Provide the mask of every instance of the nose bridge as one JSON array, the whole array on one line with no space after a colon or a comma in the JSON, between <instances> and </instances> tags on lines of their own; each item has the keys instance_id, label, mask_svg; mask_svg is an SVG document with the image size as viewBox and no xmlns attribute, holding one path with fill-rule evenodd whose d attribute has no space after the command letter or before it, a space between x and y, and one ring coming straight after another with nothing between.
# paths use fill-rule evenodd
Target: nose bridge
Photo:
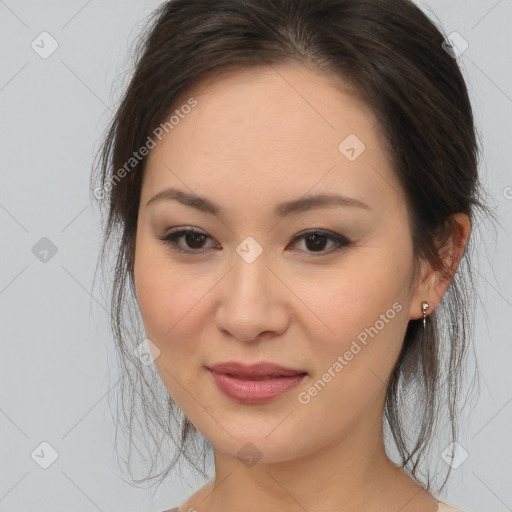
<instances>
[{"instance_id":1,"label":"nose bridge","mask_svg":"<svg viewBox=\"0 0 512 512\"><path fill-rule=\"evenodd\" d=\"M266 295L267 300L270 299L270 292L268 284L268 274L271 274L267 267L268 259L261 246L251 237L247 237L236 249L236 255L234 255L233 268L231 277L230 296L240 304L245 306L245 300L250 301L254 309L263 306L263 300L260 300Z\"/></svg>"},{"instance_id":2,"label":"nose bridge","mask_svg":"<svg viewBox=\"0 0 512 512\"><path fill-rule=\"evenodd\" d=\"M217 316L217 326L221 329L230 332L234 337L245 340L255 339L262 331L280 331L287 323L287 317L285 309L272 282L276 278L268 267L269 261L262 247L254 240L249 237L237 246L234 256L232 271L226 276L229 284L225 290Z\"/></svg>"}]
</instances>

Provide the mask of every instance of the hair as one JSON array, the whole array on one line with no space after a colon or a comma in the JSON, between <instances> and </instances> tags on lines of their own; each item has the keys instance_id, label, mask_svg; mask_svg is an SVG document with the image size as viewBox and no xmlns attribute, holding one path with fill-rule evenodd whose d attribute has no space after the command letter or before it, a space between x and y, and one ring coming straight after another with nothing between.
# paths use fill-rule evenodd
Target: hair
<instances>
[{"instance_id":1,"label":"hair","mask_svg":"<svg viewBox=\"0 0 512 512\"><path fill-rule=\"evenodd\" d=\"M108 216L103 221L103 239L99 262L103 262L114 244L115 263L110 300L111 325L120 364L121 400L116 418L124 420L132 444L132 428L140 406L146 426L141 440L152 454L148 433L154 425L158 431L150 435L158 455L162 456L161 443L170 440L178 450L160 473L136 482L161 477L162 481L183 456L204 477L204 460L211 445L201 436L171 398L153 369L142 364L133 351L145 336L139 334L137 299L133 277L137 217L146 158L133 158L134 153L146 145L157 127L163 124L200 79L228 70L293 63L341 79L371 108L377 119L391 166L405 194L409 211L414 255L414 278L422 260L452 280L440 305L429 315L425 332L422 319L409 321L402 349L388 383L384 417L403 469L428 490L432 490L431 474L420 475L421 465L436 437L443 406L448 418L451 442L458 441L460 395L466 371L475 293L471 269L472 233L455 275L443 262L440 251L452 230L452 215L460 211L469 215L474 229L477 210L493 215L482 199L483 188L478 177L479 144L467 87L455 57L443 48L444 34L417 5L408 0L172 0L163 3L150 17L134 51L134 73L103 138L97 176L93 169L90 192ZM440 489L444 488L451 470L450 466Z\"/></svg>"}]
</instances>

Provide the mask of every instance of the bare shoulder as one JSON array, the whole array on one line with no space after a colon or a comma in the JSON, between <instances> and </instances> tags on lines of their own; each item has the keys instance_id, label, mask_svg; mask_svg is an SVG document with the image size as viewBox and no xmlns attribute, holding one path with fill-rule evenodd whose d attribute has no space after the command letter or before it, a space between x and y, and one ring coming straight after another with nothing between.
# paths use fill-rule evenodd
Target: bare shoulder
<instances>
[{"instance_id":1,"label":"bare shoulder","mask_svg":"<svg viewBox=\"0 0 512 512\"><path fill-rule=\"evenodd\" d=\"M443 502L438 501L438 507L436 512L465 512L461 510ZM180 511L179 507L176 507L162 512L183 512L181 511ZM188 512L188 510L183 511ZM192 510L194 510L193 507Z\"/></svg>"},{"instance_id":2,"label":"bare shoulder","mask_svg":"<svg viewBox=\"0 0 512 512\"><path fill-rule=\"evenodd\" d=\"M199 489L182 504L180 506L172 508L162 512L197 512L198 508L198 503L201 503L201 510L207 510L207 506L204 502L209 494L213 491L214 487L214 480L212 480Z\"/></svg>"},{"instance_id":3,"label":"bare shoulder","mask_svg":"<svg viewBox=\"0 0 512 512\"><path fill-rule=\"evenodd\" d=\"M437 512L463 512L463 511L450 505L440 501L438 503L438 507Z\"/></svg>"},{"instance_id":4,"label":"bare shoulder","mask_svg":"<svg viewBox=\"0 0 512 512\"><path fill-rule=\"evenodd\" d=\"M173 508L162 512L195 512L193 511L197 510L192 507L181 508L181 509L178 507L174 507L176 508Z\"/></svg>"}]
</instances>

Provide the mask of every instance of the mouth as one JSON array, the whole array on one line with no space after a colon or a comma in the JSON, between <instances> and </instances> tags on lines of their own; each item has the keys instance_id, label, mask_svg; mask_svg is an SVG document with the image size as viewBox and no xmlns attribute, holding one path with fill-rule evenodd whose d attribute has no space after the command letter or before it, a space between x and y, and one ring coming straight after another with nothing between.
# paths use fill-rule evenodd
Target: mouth
<instances>
[{"instance_id":1,"label":"mouth","mask_svg":"<svg viewBox=\"0 0 512 512\"><path fill-rule=\"evenodd\" d=\"M248 366L237 363L226 363L208 368L209 372L220 391L231 399L240 403L249 404L259 404L266 403L288 392L294 388L308 375L306 371L289 369L270 363L263 363L256 365Z\"/></svg>"}]
</instances>

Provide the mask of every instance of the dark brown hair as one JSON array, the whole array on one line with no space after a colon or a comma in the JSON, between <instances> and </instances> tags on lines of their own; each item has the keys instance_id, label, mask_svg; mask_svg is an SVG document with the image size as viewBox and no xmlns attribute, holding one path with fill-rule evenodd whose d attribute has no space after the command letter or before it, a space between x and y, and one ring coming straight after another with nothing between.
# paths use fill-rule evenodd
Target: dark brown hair
<instances>
[{"instance_id":1,"label":"dark brown hair","mask_svg":"<svg viewBox=\"0 0 512 512\"><path fill-rule=\"evenodd\" d=\"M138 308L127 309L136 303L133 273L136 226L145 158L134 160L127 170L126 164L156 130L182 102L191 86L210 74L240 67L294 63L341 78L369 105L377 117L391 164L406 195L413 238L415 273L424 259L448 276L452 274L440 258L440 250L451 227L450 216L458 211L470 215L474 231L477 209L492 214L481 199L483 190L478 178L479 147L468 92L456 59L443 47L444 33L410 0L175 0L166 2L151 16L134 52L134 73L104 138L100 155L99 176L92 175L91 193L107 211L101 260L109 253L109 242L114 243L116 258L113 274L111 301L112 330L120 358L122 392L117 419L123 417L129 429L130 443L138 406L142 411L146 427L140 440L153 456L158 454L167 465L164 472L147 478L165 477L183 455L205 477L204 460L210 446L172 401L152 367L145 367L132 352L145 336L139 334ZM471 276L470 251L473 233L460 265L439 307L429 315L427 332L423 334L422 320L410 320L402 350L388 385L384 416L402 467L427 489L433 491L430 472L420 476L420 465L439 431L438 421L445 406L449 425L449 442L458 440L458 407L468 351L474 289ZM178 447L171 462L163 453L162 443L171 440ZM146 444L152 440L156 451Z\"/></svg>"}]
</instances>

